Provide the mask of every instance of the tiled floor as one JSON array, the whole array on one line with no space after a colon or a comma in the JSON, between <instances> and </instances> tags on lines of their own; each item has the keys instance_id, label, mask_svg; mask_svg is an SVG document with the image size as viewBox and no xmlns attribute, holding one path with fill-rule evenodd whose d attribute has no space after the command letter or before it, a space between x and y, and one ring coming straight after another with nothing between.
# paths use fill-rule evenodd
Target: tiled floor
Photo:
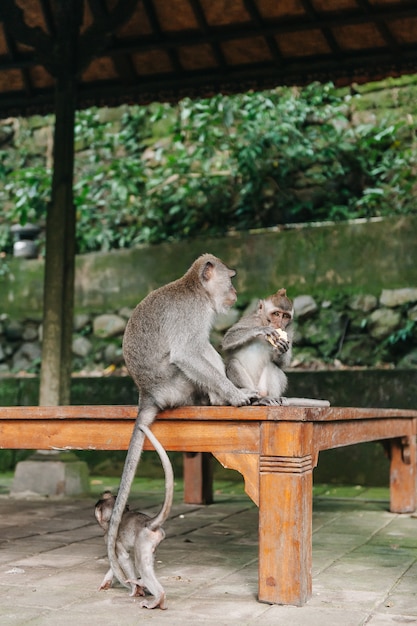
<instances>
[{"instance_id":1,"label":"tiled floor","mask_svg":"<svg viewBox=\"0 0 417 626\"><path fill-rule=\"evenodd\" d=\"M170 520L166 523L167 537L156 551L157 573L167 593L168 607L166 611L141 609L124 588L118 587L100 593L97 589L107 568L106 551L102 533L93 516L95 498L54 500L38 498L13 500L5 495L0 497L0 621L3 626L57 626L127 626L150 622L172 626L192 624L248 624L294 626L340 626L417 624L417 518L412 515L390 514L387 501L359 499L327 497L325 491L314 499L313 530L313 598L303 607L271 606L257 602L257 509L245 494L217 495L215 504L205 507L184 505L177 494ZM162 498L159 492L147 492L131 500L132 509L155 510Z\"/></svg>"}]
</instances>

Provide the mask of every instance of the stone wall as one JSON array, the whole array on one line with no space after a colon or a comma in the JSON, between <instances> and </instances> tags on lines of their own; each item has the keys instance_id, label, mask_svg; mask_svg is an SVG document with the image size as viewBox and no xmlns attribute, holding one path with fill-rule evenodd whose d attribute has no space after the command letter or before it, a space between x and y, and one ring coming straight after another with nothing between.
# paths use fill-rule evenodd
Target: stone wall
<instances>
[{"instance_id":1,"label":"stone wall","mask_svg":"<svg viewBox=\"0 0 417 626\"><path fill-rule=\"evenodd\" d=\"M293 367L381 366L415 367L417 360L417 250L416 246L417 216L373 221L309 226L292 229L239 234L233 237L150 246L77 257L76 269L76 310L73 341L74 371L93 372L118 369L122 365L121 338L132 309L149 291L181 275L199 254L208 251L218 255L239 272L235 280L239 296L237 309L220 321L213 335L214 344L219 345L222 333L254 299L268 295L284 285L296 304L297 328ZM41 355L43 260L12 259L8 273L0 278L0 373L38 372Z\"/></svg>"},{"instance_id":2,"label":"stone wall","mask_svg":"<svg viewBox=\"0 0 417 626\"><path fill-rule=\"evenodd\" d=\"M182 275L196 257L205 252L213 252L238 271L235 282L239 296L238 303L242 306L253 298L265 296L283 285L288 288L291 297L305 293L327 297L336 297L340 294L368 293L378 297L382 290L417 286L417 250L416 245L417 215L376 220L332 223L240 233L233 236L150 246L140 246L132 249L77 256L76 264L75 304L77 312L110 312L125 306L132 307L152 289ZM0 313L20 318L29 310L33 316L41 316L43 293L43 260L11 259L8 263L9 271L0 277Z\"/></svg>"},{"instance_id":3,"label":"stone wall","mask_svg":"<svg viewBox=\"0 0 417 626\"><path fill-rule=\"evenodd\" d=\"M417 287L392 290L384 289L378 298L371 294L359 294L331 299L317 299L308 294L296 296L294 300L296 328L292 367L313 370L329 368L334 369L356 366L368 367L417 368ZM73 353L73 371L87 375L103 375L115 373L124 373L122 350L122 338L127 321L132 311L128 306L115 311L99 314L80 313L74 316ZM0 374L38 373L40 368L42 327L41 320L32 315L19 319L3 314L0 320ZM236 308L218 318L212 334L212 342L219 349L224 332L240 317L241 311Z\"/></svg>"}]
</instances>

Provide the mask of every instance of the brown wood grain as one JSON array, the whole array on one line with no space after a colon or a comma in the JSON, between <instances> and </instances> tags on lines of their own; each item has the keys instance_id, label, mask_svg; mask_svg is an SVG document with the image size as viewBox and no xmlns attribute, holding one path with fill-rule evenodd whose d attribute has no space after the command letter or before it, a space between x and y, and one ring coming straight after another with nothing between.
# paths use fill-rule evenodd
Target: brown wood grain
<instances>
[{"instance_id":1,"label":"brown wood grain","mask_svg":"<svg viewBox=\"0 0 417 626\"><path fill-rule=\"evenodd\" d=\"M99 450L127 450L128 448L134 424L133 420L120 420L102 421L83 419L44 419L28 420L0 419L0 449L57 449L68 450L72 449ZM169 421L157 420L152 428L155 434L167 450L175 451L204 452L218 451L251 452L258 450L259 427L255 422L248 423L232 422L221 423L190 421L184 422L178 419ZM144 449L154 449L146 440Z\"/></svg>"},{"instance_id":2,"label":"brown wood grain","mask_svg":"<svg viewBox=\"0 0 417 626\"><path fill-rule=\"evenodd\" d=\"M336 421L344 419L351 420L368 418L373 419L388 417L417 417L417 410L403 409L334 407L324 408L286 407L263 407L259 406L242 407L218 406L186 406L167 410L159 414L157 419L174 420L179 418L183 421L197 419L201 421L206 420L219 420L232 421L236 420L255 421L280 420L289 421ZM99 420L135 419L137 415L137 405L72 405L53 407L23 406L0 407L0 419L30 419L34 420L48 418L66 419L73 418Z\"/></svg>"},{"instance_id":3,"label":"brown wood grain","mask_svg":"<svg viewBox=\"0 0 417 626\"><path fill-rule=\"evenodd\" d=\"M160 412L151 429L167 450L195 453L213 453L223 465L240 471L244 477L246 492L259 507L259 600L270 603L302 605L311 597L312 539L312 473L320 451L367 441L383 440L390 457L390 509L396 512L413 512L416 508L416 444L417 410L341 407L319 408L287 407L232 407L190 406ZM137 406L115 406L4 407L0 407L0 448L123 450L128 448L137 413ZM186 488L190 499L203 498L202 455L190 455L188 470L194 475ZM145 449L153 449L146 441Z\"/></svg>"}]
</instances>

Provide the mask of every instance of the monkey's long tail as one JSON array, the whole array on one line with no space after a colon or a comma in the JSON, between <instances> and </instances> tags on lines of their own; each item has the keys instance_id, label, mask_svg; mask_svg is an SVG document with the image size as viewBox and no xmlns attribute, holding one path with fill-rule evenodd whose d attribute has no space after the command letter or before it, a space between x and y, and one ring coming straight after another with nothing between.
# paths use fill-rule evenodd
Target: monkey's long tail
<instances>
[{"instance_id":1,"label":"monkey's long tail","mask_svg":"<svg viewBox=\"0 0 417 626\"><path fill-rule=\"evenodd\" d=\"M147 525L150 529L154 530L162 526L169 514L172 506L174 487L174 477L172 465L167 453L162 445L147 425L139 425L139 427L153 445L159 457L164 470L165 480L165 499L160 511Z\"/></svg>"},{"instance_id":2,"label":"monkey's long tail","mask_svg":"<svg viewBox=\"0 0 417 626\"><path fill-rule=\"evenodd\" d=\"M142 452L144 443L145 436L140 427L141 411L139 411L135 424L124 466L118 494L110 521L108 532L107 545L108 557L113 574L119 581L122 585L126 586L127 575L123 571L116 556L116 545L119 528L124 510L126 506L132 484Z\"/></svg>"}]
</instances>

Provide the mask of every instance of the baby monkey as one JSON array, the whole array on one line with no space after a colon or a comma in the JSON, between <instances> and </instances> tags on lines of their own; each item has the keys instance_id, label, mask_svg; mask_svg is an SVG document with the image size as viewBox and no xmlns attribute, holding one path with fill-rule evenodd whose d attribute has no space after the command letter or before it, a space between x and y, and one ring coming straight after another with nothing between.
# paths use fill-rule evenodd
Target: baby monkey
<instances>
[{"instance_id":1,"label":"baby monkey","mask_svg":"<svg viewBox=\"0 0 417 626\"><path fill-rule=\"evenodd\" d=\"M118 563L125 575L125 583L131 586L131 596L145 596L145 590L154 596L154 600L144 600L140 603L141 607L152 609L158 607L166 609L165 591L156 577L154 570L154 552L165 536L162 525L168 515L172 505L173 493L173 475L172 466L167 453L152 433L148 427L142 425L142 429L154 446L160 457L165 473L165 498L164 503L160 511L156 516L152 517L140 512L130 511L128 505L124 510L118 532L116 543L116 553ZM94 512L96 520L105 532L105 538L106 544L109 524L116 498L107 490L96 504ZM113 570L110 566L99 588L100 590L111 588L114 576Z\"/></svg>"},{"instance_id":2,"label":"baby monkey","mask_svg":"<svg viewBox=\"0 0 417 626\"><path fill-rule=\"evenodd\" d=\"M292 351L293 331L292 324L294 311L292 301L286 296L286 289L282 288L268 298L260 300L255 312L243 315L241 319L228 330L224 337L222 346L226 353L225 359L227 376L237 387L254 389L259 392L261 399L254 403L268 405L284 404L282 396L287 387L287 378L283 370L290 365Z\"/></svg>"}]
</instances>

